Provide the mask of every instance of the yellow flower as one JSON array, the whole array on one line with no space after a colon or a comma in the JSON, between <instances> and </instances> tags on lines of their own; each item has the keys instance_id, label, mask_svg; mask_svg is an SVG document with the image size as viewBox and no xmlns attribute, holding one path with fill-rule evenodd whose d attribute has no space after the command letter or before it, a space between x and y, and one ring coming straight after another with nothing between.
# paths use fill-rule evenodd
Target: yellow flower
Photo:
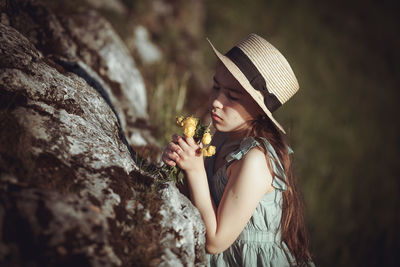
<instances>
[{"instance_id":1,"label":"yellow flower","mask_svg":"<svg viewBox=\"0 0 400 267\"><path fill-rule=\"evenodd\" d=\"M202 148L202 150L203 156L208 157L208 153L207 148Z\"/></svg>"},{"instance_id":2,"label":"yellow flower","mask_svg":"<svg viewBox=\"0 0 400 267\"><path fill-rule=\"evenodd\" d=\"M182 116L180 116L176 118L176 122L178 126L183 126L183 122L185 118Z\"/></svg>"},{"instance_id":3,"label":"yellow flower","mask_svg":"<svg viewBox=\"0 0 400 267\"><path fill-rule=\"evenodd\" d=\"M195 118L191 117L187 117L183 122L183 126L185 126L183 127L191 125L195 127L197 126L197 120Z\"/></svg>"},{"instance_id":4,"label":"yellow flower","mask_svg":"<svg viewBox=\"0 0 400 267\"><path fill-rule=\"evenodd\" d=\"M216 152L216 148L217 147L210 145L207 149L208 156L213 156Z\"/></svg>"},{"instance_id":5,"label":"yellow flower","mask_svg":"<svg viewBox=\"0 0 400 267\"><path fill-rule=\"evenodd\" d=\"M212 137L210 133L206 132L203 136L202 138L202 142L204 145L208 145L211 141Z\"/></svg>"},{"instance_id":6,"label":"yellow flower","mask_svg":"<svg viewBox=\"0 0 400 267\"><path fill-rule=\"evenodd\" d=\"M186 125L185 123L183 131L185 136L191 138L189 137L193 137L195 134L196 126L190 125Z\"/></svg>"}]
</instances>

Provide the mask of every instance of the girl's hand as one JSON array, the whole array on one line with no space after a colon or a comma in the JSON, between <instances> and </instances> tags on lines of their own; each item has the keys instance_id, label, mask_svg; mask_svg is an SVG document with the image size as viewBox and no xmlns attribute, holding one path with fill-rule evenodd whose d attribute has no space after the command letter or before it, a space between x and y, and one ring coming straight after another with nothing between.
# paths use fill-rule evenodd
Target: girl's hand
<instances>
[{"instance_id":1,"label":"girl's hand","mask_svg":"<svg viewBox=\"0 0 400 267\"><path fill-rule=\"evenodd\" d=\"M199 170L204 167L203 155L201 151L201 146L196 143L193 138L184 138L176 134L174 134L172 138L172 142L168 143L166 147L163 152L162 157L163 162L173 167L177 165L182 169L190 172Z\"/></svg>"},{"instance_id":2,"label":"girl's hand","mask_svg":"<svg viewBox=\"0 0 400 267\"><path fill-rule=\"evenodd\" d=\"M184 137L178 136L180 135L174 134L172 140L173 142L169 143L169 147L176 153L177 157L173 155L172 156L177 165L182 169L187 172L195 172L199 171L204 168L204 164L203 155L201 149L201 145L198 145L193 138Z\"/></svg>"},{"instance_id":3,"label":"girl's hand","mask_svg":"<svg viewBox=\"0 0 400 267\"><path fill-rule=\"evenodd\" d=\"M176 143L172 142L171 142L167 144L167 145L164 149L162 155L162 161L168 165L174 167L176 166L176 162L179 160L179 156L178 153L181 153L182 149Z\"/></svg>"}]
</instances>

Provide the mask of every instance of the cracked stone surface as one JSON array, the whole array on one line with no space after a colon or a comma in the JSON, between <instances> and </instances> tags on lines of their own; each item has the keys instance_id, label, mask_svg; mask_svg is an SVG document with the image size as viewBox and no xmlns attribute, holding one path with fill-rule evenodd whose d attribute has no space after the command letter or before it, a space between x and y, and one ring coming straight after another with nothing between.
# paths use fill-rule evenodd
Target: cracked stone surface
<instances>
[{"instance_id":1,"label":"cracked stone surface","mask_svg":"<svg viewBox=\"0 0 400 267\"><path fill-rule=\"evenodd\" d=\"M147 170L139 169L131 136L140 135L148 143L155 142L146 129L137 127L147 121L145 90L140 73L122 42L107 21L93 11L80 14L56 14L40 1L16 0L0 6L1 15L0 32L0 266L71 266L75 264L90 266L200 266L204 264L205 227L198 212L186 197L180 194L173 184L160 179L156 167Z\"/></svg>"}]
</instances>

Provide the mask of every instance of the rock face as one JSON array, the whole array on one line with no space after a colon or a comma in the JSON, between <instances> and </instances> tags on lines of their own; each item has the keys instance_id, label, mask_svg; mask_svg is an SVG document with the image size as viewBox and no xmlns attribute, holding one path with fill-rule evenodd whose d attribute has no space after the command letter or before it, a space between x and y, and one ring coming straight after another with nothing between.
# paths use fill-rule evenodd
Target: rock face
<instances>
[{"instance_id":1,"label":"rock face","mask_svg":"<svg viewBox=\"0 0 400 267\"><path fill-rule=\"evenodd\" d=\"M140 165L132 145L142 145L154 142L146 127L147 120L145 90L140 74L125 47L110 25L94 11L81 14L56 14L40 2L18 0L1 4L0 47L0 265L12 266L113 266L191 266L204 264L204 226L198 212L173 184L165 182L154 164Z\"/></svg>"}]
</instances>

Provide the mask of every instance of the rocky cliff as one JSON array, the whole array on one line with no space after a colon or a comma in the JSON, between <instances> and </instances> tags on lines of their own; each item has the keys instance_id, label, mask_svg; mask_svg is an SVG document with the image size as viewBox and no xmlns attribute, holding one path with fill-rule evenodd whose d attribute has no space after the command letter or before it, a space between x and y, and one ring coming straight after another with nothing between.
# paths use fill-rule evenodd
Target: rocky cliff
<instances>
[{"instance_id":1,"label":"rocky cliff","mask_svg":"<svg viewBox=\"0 0 400 267\"><path fill-rule=\"evenodd\" d=\"M13 266L70 266L74 265L95 266L195 266L204 264L204 235L205 229L198 212L173 184L165 180L156 164L143 161L135 151L135 147L156 144L149 131L145 86L140 73L124 45L109 23L94 11L66 12L56 12L43 3L31 0L1 1L0 49L0 265Z\"/></svg>"}]
</instances>

